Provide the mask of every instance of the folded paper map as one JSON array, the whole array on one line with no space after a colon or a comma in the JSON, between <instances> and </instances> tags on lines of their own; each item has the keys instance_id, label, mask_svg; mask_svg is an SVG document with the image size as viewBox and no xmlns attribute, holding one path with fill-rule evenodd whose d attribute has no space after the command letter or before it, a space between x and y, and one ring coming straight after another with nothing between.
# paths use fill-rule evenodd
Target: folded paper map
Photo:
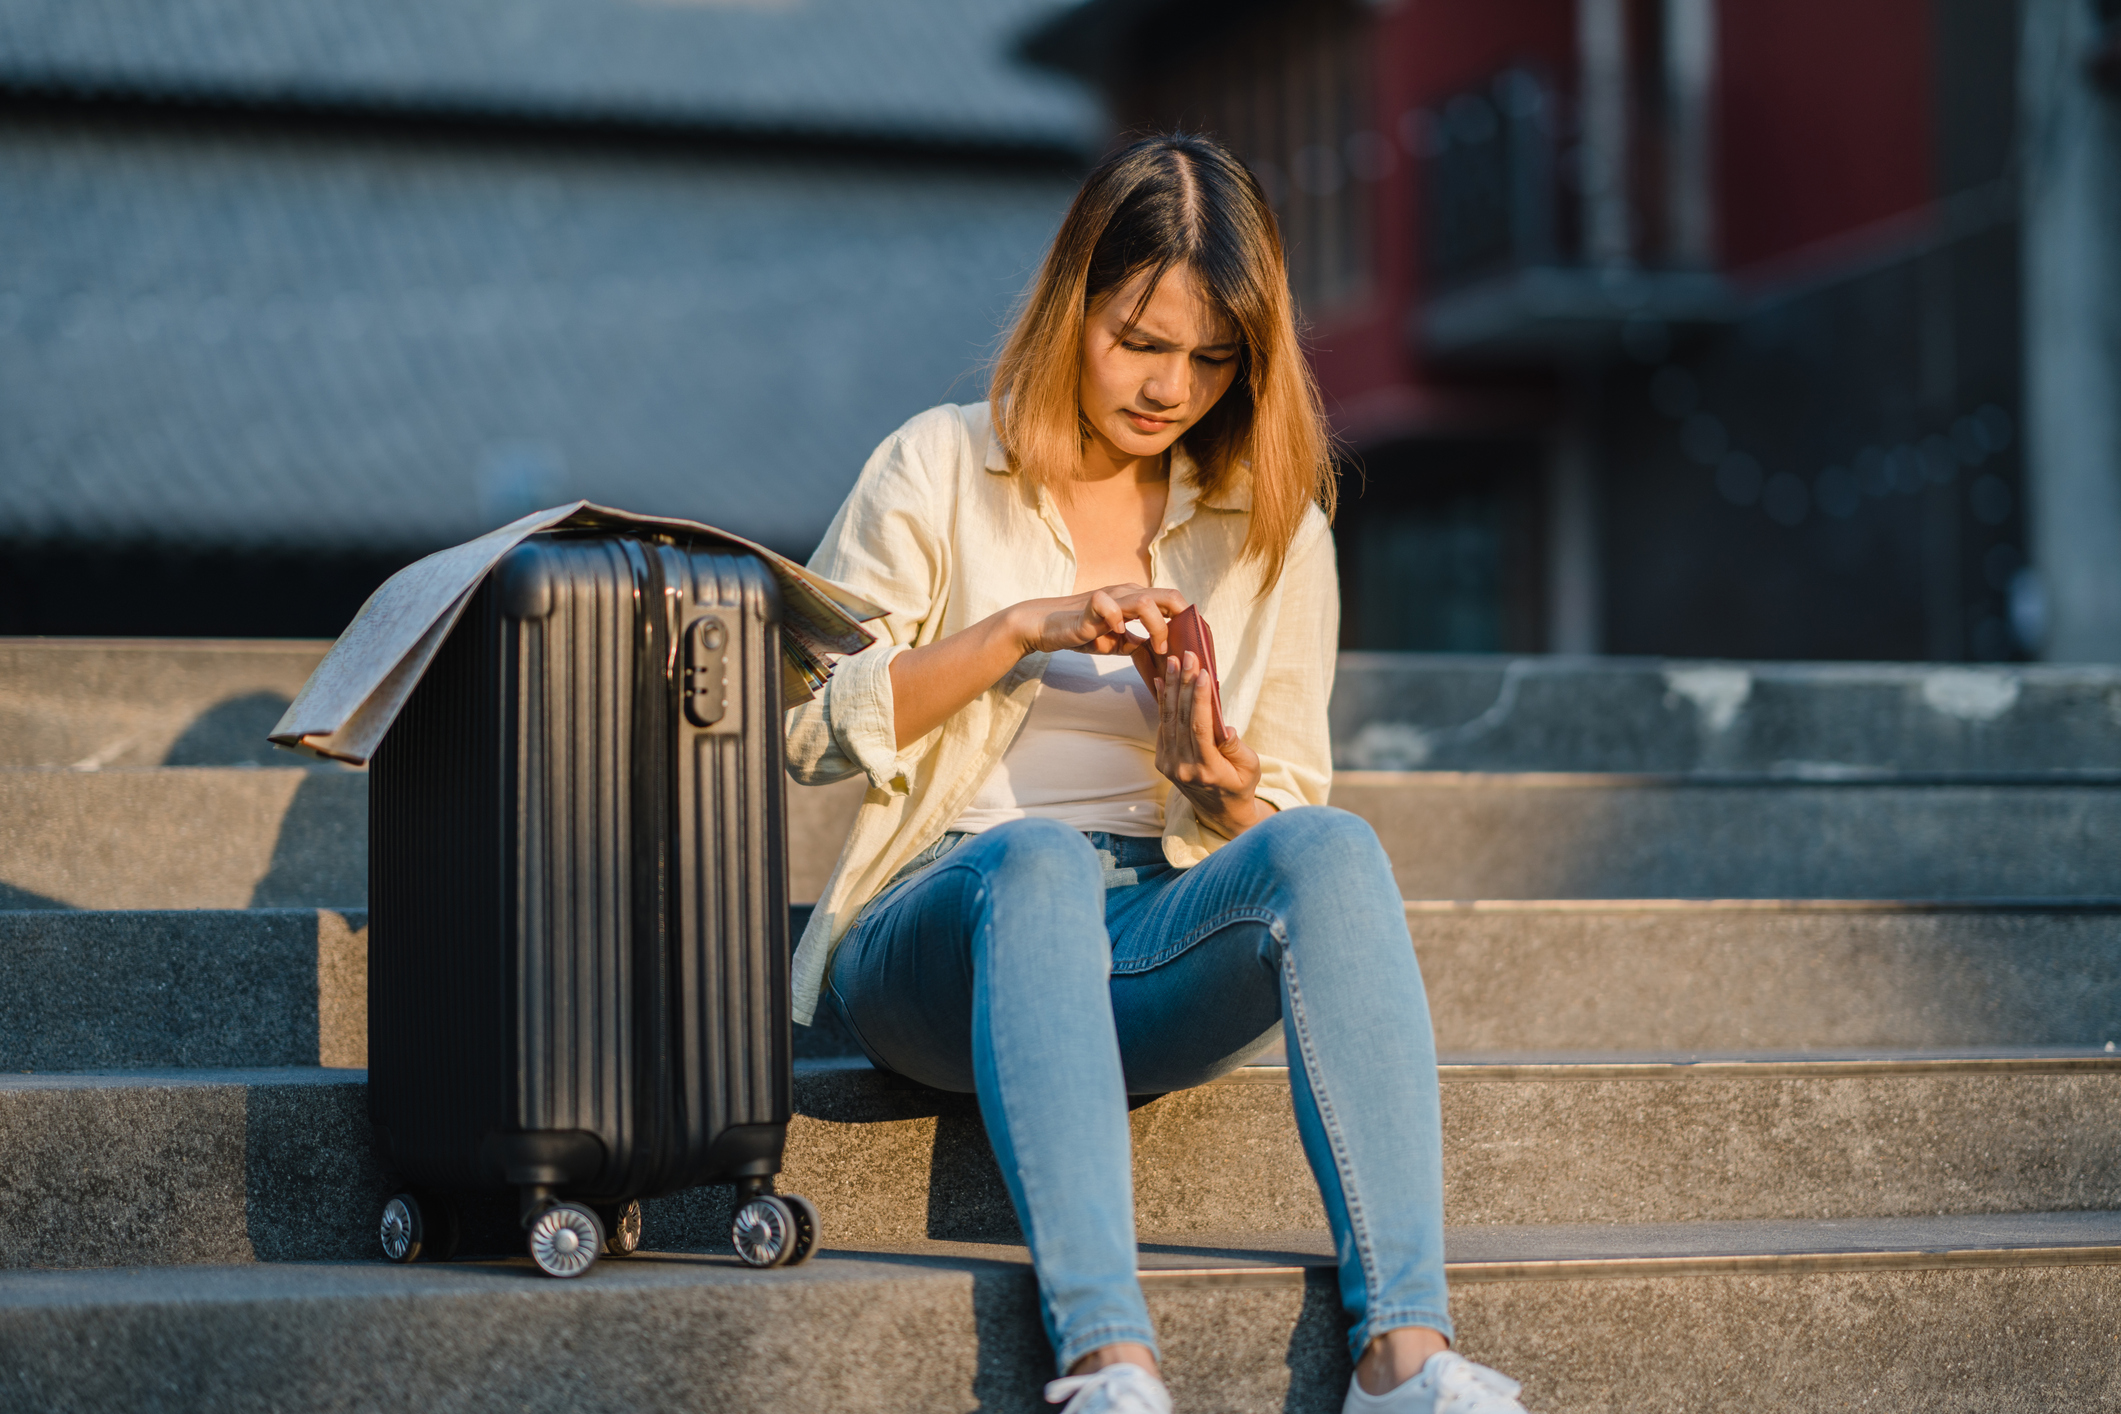
<instances>
[{"instance_id":1,"label":"folded paper map","mask_svg":"<svg viewBox=\"0 0 2121 1414\"><path fill-rule=\"evenodd\" d=\"M557 529L607 529L692 543L717 542L759 555L773 572L781 591L784 704L791 706L810 699L825 683L834 657L859 652L875 639L861 624L886 611L748 540L694 521L637 514L578 501L528 515L468 542L433 554L398 572L370 596L269 735L273 742L319 757L360 765L368 761L485 575L510 550L534 533Z\"/></svg>"}]
</instances>

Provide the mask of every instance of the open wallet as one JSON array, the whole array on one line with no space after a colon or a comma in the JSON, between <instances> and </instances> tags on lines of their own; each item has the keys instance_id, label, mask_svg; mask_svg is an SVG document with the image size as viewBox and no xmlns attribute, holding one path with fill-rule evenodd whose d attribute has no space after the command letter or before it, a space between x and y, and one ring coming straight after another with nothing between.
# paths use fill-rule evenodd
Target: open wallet
<instances>
[{"instance_id":1,"label":"open wallet","mask_svg":"<svg viewBox=\"0 0 2121 1414\"><path fill-rule=\"evenodd\" d=\"M1182 658L1189 651L1206 672L1215 742L1221 744L1227 737L1221 708L1219 682L1212 631L1196 606L1190 606L1167 621L1169 657ZM1130 656L1153 695L1159 693L1162 677L1162 662L1151 646L1145 643Z\"/></svg>"}]
</instances>

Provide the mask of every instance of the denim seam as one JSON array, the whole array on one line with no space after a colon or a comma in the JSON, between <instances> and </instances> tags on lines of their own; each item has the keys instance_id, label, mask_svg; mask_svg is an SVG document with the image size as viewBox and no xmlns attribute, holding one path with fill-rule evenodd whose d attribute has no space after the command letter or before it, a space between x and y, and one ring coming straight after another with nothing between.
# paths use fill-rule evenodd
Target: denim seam
<instances>
[{"instance_id":1,"label":"denim seam","mask_svg":"<svg viewBox=\"0 0 2121 1414\"><path fill-rule=\"evenodd\" d=\"M833 1002L833 1009L842 1025L848 1029L873 1067L889 1072L889 1068L883 1064L877 1051L868 1041L853 1018L852 1011L828 969L824 985Z\"/></svg>"},{"instance_id":2,"label":"denim seam","mask_svg":"<svg viewBox=\"0 0 2121 1414\"><path fill-rule=\"evenodd\" d=\"M1071 1339L1066 1347L1056 1352L1058 1366L1063 1374L1076 1360L1103 1346L1118 1343L1136 1343L1146 1346L1157 1359L1161 1360L1161 1353L1153 1331L1124 1324L1109 1323L1094 1328Z\"/></svg>"},{"instance_id":3,"label":"denim seam","mask_svg":"<svg viewBox=\"0 0 2121 1414\"><path fill-rule=\"evenodd\" d=\"M1373 1316L1366 1313L1363 1322L1349 1331L1350 1357L1359 1363L1370 1340L1394 1330L1417 1327L1433 1330L1445 1337L1446 1341L1455 1344L1453 1329L1448 1316L1417 1307L1393 1308Z\"/></svg>"},{"instance_id":4,"label":"denim seam","mask_svg":"<svg viewBox=\"0 0 2121 1414\"><path fill-rule=\"evenodd\" d=\"M1361 1203L1352 1181L1352 1169L1337 1114L1324 1086L1293 957L1283 925L1277 919L1272 928L1282 951L1282 969L1290 1000L1289 1023L1295 1034L1304 1067L1304 1075L1333 1155L1344 1207L1350 1226L1350 1235L1362 1269L1366 1294L1364 1325L1370 1325L1369 1305L1381 1292L1382 1284L1374 1266L1374 1256Z\"/></svg>"},{"instance_id":5,"label":"denim seam","mask_svg":"<svg viewBox=\"0 0 2121 1414\"><path fill-rule=\"evenodd\" d=\"M1275 929L1277 938L1281 937L1279 917L1269 908L1257 905L1247 905L1232 909L1201 926L1181 940L1149 958L1129 962L1123 966L1115 962L1112 975L1136 975L1154 970L1174 960L1220 931L1244 923L1261 923Z\"/></svg>"}]
</instances>

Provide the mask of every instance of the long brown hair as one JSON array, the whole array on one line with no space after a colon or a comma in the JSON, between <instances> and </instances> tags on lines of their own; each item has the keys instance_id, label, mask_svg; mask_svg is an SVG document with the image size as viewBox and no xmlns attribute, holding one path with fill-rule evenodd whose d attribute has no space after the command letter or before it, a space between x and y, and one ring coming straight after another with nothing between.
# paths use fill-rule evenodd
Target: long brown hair
<instances>
[{"instance_id":1,"label":"long brown hair","mask_svg":"<svg viewBox=\"0 0 2121 1414\"><path fill-rule=\"evenodd\" d=\"M1141 273L1149 271L1148 292L1172 267L1187 266L1240 335L1239 371L1222 399L1184 435L1202 496L1214 497L1250 473L1252 509L1241 559L1261 562L1263 589L1276 583L1307 506L1315 503L1331 518L1336 500L1330 445L1313 377L1299 347L1277 224L1257 178L1227 150L1205 137L1176 132L1136 142L1111 155L1089 175L1071 205L995 367L989 394L997 432L1014 468L1063 497L1080 464L1084 437L1078 395L1085 320L1092 309Z\"/></svg>"}]
</instances>

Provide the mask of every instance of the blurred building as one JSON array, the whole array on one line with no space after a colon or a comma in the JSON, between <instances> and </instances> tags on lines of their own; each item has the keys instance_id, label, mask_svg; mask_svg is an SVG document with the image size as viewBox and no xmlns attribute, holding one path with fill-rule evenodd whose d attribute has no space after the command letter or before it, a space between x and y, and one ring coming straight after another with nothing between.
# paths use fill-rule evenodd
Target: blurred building
<instances>
[{"instance_id":1,"label":"blurred building","mask_svg":"<svg viewBox=\"0 0 2121 1414\"><path fill-rule=\"evenodd\" d=\"M543 505L582 494L632 509L697 517L806 554L876 441L922 406L983 396L983 362L1106 128L1080 85L1014 58L1017 36L1054 7L1040 0L0 0L0 615L0 632L332 634L397 564Z\"/></svg>"},{"instance_id":2,"label":"blurred building","mask_svg":"<svg viewBox=\"0 0 2121 1414\"><path fill-rule=\"evenodd\" d=\"M2078 123L2112 123L2085 67L2116 7L2085 1L1921 0L1213 0L1090 0L1054 18L1028 42L1035 58L1099 84L1127 129L1181 125L1222 135L1252 164L1276 199L1318 370L1350 454L1341 535L1348 648L1585 651L1743 657L2006 659L2034 654L2051 631L2050 566L2029 574L2020 102L2068 87ZM2042 482L2043 524L2089 526L2075 548L2042 531L2061 571L2109 556L2087 575L2121 597L2121 439L2066 472L2092 496ZM2047 275L2064 307L2116 250L2088 217ZM2121 407L2121 364L2109 354L2048 419L2057 426L2121 425L2083 405L2098 390ZM2030 95L2020 95L2021 31L2044 8L2072 13ZM2121 302L2091 301L2079 343L2110 336ZM2111 525L2086 511L2103 494L2116 503Z\"/></svg>"}]
</instances>

